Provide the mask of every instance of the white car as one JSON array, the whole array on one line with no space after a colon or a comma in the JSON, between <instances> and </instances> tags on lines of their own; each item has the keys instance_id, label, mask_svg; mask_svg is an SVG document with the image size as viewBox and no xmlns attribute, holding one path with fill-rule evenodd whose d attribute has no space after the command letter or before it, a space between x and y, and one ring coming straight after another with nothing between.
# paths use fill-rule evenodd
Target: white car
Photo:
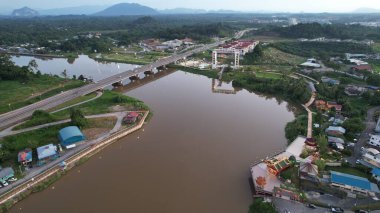
<instances>
[{"instance_id":1,"label":"white car","mask_svg":"<svg viewBox=\"0 0 380 213\"><path fill-rule=\"evenodd\" d=\"M14 182L17 181L17 178L14 177L7 180L10 182Z\"/></svg>"},{"instance_id":2,"label":"white car","mask_svg":"<svg viewBox=\"0 0 380 213\"><path fill-rule=\"evenodd\" d=\"M8 186L9 184L5 181L1 181L1 184L4 186Z\"/></svg>"}]
</instances>

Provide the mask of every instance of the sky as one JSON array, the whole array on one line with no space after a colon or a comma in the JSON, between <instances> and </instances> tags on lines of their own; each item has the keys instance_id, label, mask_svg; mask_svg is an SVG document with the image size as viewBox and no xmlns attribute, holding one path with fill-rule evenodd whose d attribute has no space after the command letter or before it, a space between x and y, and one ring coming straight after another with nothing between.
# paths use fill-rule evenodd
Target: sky
<instances>
[{"instance_id":1,"label":"sky","mask_svg":"<svg viewBox=\"0 0 380 213\"><path fill-rule=\"evenodd\" d=\"M288 12L350 12L359 8L369 8L380 9L380 0L189 0L185 1L173 0L128 0L124 1L120 0L11 0L0 0L0 8L3 10L11 10L26 6L27 6L33 9L47 9L68 7L88 5L111 5L122 2L137 3L158 9L166 9L182 7L189 8L213 10L222 9L244 11L265 11Z\"/></svg>"}]
</instances>

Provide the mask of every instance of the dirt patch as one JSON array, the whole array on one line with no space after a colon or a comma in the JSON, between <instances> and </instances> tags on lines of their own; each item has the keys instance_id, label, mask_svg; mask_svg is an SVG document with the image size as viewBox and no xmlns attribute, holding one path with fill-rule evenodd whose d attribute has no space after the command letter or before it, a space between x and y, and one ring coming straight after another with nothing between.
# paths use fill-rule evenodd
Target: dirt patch
<instances>
[{"instance_id":1,"label":"dirt patch","mask_svg":"<svg viewBox=\"0 0 380 213\"><path fill-rule=\"evenodd\" d=\"M84 130L83 129L83 134L86 136L87 140L92 140L97 138L109 132L110 130L107 128L92 128Z\"/></svg>"},{"instance_id":2,"label":"dirt patch","mask_svg":"<svg viewBox=\"0 0 380 213\"><path fill-rule=\"evenodd\" d=\"M110 111L114 112L127 111L128 110L127 107L119 105L115 105L117 106L112 106L110 107Z\"/></svg>"}]
</instances>

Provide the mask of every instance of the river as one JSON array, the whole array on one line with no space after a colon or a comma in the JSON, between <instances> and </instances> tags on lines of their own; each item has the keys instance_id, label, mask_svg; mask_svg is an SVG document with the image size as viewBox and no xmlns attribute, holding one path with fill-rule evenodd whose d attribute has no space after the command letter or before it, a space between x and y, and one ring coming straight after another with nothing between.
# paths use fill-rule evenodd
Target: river
<instances>
[{"instance_id":1,"label":"river","mask_svg":"<svg viewBox=\"0 0 380 213\"><path fill-rule=\"evenodd\" d=\"M295 118L286 102L279 102L275 99L240 90L235 94L222 94L213 92L211 79L203 76L177 71L167 76L126 93L143 101L152 109L154 115L144 129L124 138L97 154L85 163L75 168L48 189L30 196L16 205L10 212L30 212L34 213L47 212L123 212L144 213L148 212L163 213L246 213L252 200L248 179L250 165L256 161L283 150L287 146L284 130L285 124Z\"/></svg>"},{"instance_id":2,"label":"river","mask_svg":"<svg viewBox=\"0 0 380 213\"><path fill-rule=\"evenodd\" d=\"M38 58L30 56L11 56L11 60L18 66L27 66L31 60L35 60L38 64L38 68L42 73L46 74L50 74L62 76L62 72L66 69L67 73L70 78L75 74L77 78L80 75L84 75L85 77L90 78L96 81L100 80L105 78L125 71L130 70L137 67L139 65L134 65L121 63L107 62L98 62L90 58L86 55L79 55L75 60L63 58Z\"/></svg>"}]
</instances>

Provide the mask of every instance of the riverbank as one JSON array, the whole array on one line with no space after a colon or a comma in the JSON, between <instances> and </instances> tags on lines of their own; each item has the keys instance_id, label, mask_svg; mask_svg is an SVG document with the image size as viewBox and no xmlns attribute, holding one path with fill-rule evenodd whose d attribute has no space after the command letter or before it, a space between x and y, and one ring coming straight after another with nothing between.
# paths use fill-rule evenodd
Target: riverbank
<instances>
[{"instance_id":1,"label":"riverbank","mask_svg":"<svg viewBox=\"0 0 380 213\"><path fill-rule=\"evenodd\" d=\"M286 137L289 143L294 140L300 135L306 135L308 122L307 118L308 114L304 109L303 104L310 100L311 93L307 86L307 83L291 77L282 74L276 75L272 73L261 72L256 74L255 72L230 72L224 74L222 80L230 82L232 81L233 87L244 89L267 96L271 96L277 99L281 103L281 99L286 101L291 104L294 113L296 117L293 121L289 122L285 127ZM175 65L171 65L171 67L175 67L186 72L205 76L214 79L218 78L218 70L203 70ZM305 115L306 119L302 119Z\"/></svg>"},{"instance_id":2,"label":"riverbank","mask_svg":"<svg viewBox=\"0 0 380 213\"><path fill-rule=\"evenodd\" d=\"M149 114L149 111L145 111L142 117L137 124L124 129L122 129L109 135L105 138L101 138L101 140L92 142L86 147L64 160L65 162L65 166L63 169L58 161L55 166L44 171L36 176L25 181L21 184L7 192L0 197L0 208L2 212L4 212L11 208L13 205L32 193L40 191L46 188L56 180L57 180L69 170L82 163L109 145L115 142L119 139L128 135L142 128Z\"/></svg>"}]
</instances>

